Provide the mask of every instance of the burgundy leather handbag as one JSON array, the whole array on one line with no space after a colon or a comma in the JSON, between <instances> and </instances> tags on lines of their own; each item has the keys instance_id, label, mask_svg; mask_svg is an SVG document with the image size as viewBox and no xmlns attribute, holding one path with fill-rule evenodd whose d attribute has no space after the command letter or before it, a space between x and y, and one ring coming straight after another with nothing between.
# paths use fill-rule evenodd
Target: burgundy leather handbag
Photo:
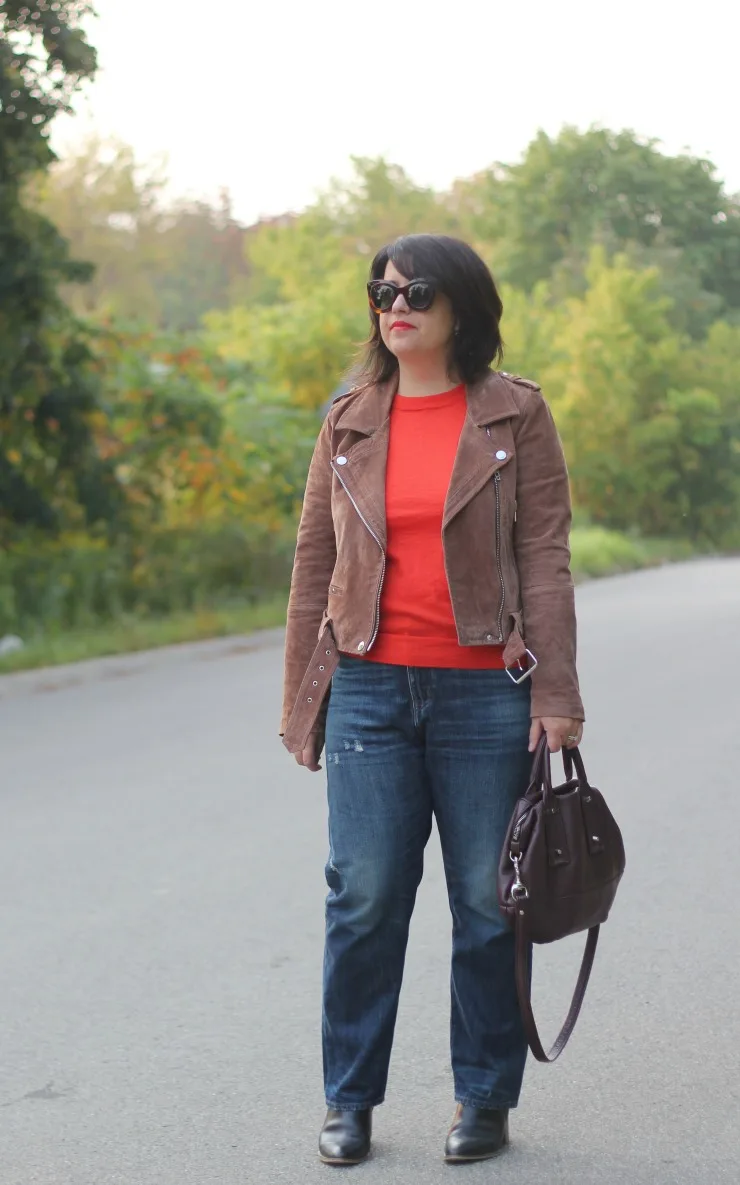
<instances>
[{"instance_id":1,"label":"burgundy leather handbag","mask_svg":"<svg viewBox=\"0 0 740 1185\"><path fill-rule=\"evenodd\" d=\"M516 932L516 981L521 1013L530 1049L539 1062L555 1061L571 1037L581 1008L593 964L601 923L606 921L626 864L622 834L601 793L589 783L579 749L563 750L566 783L553 788L547 737L543 735L535 754L529 787L515 808L499 863L498 892L500 906ZM584 955L568 1016L549 1054L544 1053L532 1011L530 980L530 943L547 943L588 930Z\"/></svg>"}]
</instances>

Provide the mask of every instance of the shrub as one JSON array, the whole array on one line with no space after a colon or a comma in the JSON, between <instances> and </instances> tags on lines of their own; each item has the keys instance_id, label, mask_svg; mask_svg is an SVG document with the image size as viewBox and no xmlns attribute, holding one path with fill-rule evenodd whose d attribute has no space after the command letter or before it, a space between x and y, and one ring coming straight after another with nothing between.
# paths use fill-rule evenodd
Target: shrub
<instances>
[{"instance_id":1,"label":"shrub","mask_svg":"<svg viewBox=\"0 0 740 1185\"><path fill-rule=\"evenodd\" d=\"M114 544L86 536L63 537L56 541L26 541L0 555L0 633L30 633L99 624L125 614L153 616L236 600L254 603L288 587L293 544L288 535L273 534L250 525L233 524L210 528L153 531L146 539L120 539Z\"/></svg>"}]
</instances>

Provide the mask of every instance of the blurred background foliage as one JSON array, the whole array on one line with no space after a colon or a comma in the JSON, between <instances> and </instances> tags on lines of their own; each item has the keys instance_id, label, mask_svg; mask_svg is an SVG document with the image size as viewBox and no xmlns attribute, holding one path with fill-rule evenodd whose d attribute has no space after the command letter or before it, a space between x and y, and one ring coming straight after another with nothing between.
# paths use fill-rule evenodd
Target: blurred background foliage
<instances>
[{"instance_id":1,"label":"blurred background foliage","mask_svg":"<svg viewBox=\"0 0 740 1185\"><path fill-rule=\"evenodd\" d=\"M308 460L326 403L350 371L368 328L363 286L376 248L402 233L437 230L469 240L490 265L503 292L506 369L538 379L552 405L566 446L577 513L574 553L587 572L639 563L656 554L644 540L662 538L666 553L740 547L740 199L726 192L710 161L669 155L628 131L563 129L555 138L539 133L516 165L498 164L439 193L415 184L401 167L380 159L354 158L351 181L332 184L309 209L245 227L235 218L226 192L214 202L170 198L163 164L138 162L128 145L92 139L60 160L48 144L49 124L95 67L95 54L80 29L89 7L74 0L42 0L31 10L15 0L0 0L0 634L90 626L125 616L160 615L239 601L258 602L285 588Z\"/></svg>"}]
</instances>

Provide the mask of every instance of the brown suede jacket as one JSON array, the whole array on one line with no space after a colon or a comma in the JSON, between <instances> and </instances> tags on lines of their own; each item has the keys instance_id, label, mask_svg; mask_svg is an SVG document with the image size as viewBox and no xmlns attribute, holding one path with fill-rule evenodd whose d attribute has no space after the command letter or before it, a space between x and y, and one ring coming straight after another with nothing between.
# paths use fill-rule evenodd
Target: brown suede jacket
<instances>
[{"instance_id":1,"label":"brown suede jacket","mask_svg":"<svg viewBox=\"0 0 740 1185\"><path fill-rule=\"evenodd\" d=\"M549 409L537 384L503 373L493 372L467 389L468 413L462 430L444 510L442 526L445 563L459 643L464 646L507 644L503 656L517 678L528 671L532 681L532 715L584 718L576 670L576 627L569 544L571 509L568 477L561 443ZM312 733L322 734L329 690L339 651L360 655L370 650L377 635L386 558L385 475L389 436L389 415L397 382L355 389L334 403L321 430L310 466L298 536L287 619L283 715L280 733L289 752L302 751Z\"/></svg>"}]
</instances>

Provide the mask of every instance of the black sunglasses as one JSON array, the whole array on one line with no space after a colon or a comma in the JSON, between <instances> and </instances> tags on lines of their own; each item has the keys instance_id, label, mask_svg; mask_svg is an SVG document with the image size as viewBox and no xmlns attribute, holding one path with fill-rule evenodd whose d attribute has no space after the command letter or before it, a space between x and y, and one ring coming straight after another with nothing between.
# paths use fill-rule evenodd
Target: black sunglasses
<instances>
[{"instance_id":1,"label":"black sunglasses","mask_svg":"<svg viewBox=\"0 0 740 1185\"><path fill-rule=\"evenodd\" d=\"M397 297L402 294L410 309L417 311L426 311L431 307L436 295L436 289L430 281L422 279L415 279L403 286L387 280L375 280L368 282L367 287L370 305L374 312L378 313L390 311Z\"/></svg>"}]
</instances>

